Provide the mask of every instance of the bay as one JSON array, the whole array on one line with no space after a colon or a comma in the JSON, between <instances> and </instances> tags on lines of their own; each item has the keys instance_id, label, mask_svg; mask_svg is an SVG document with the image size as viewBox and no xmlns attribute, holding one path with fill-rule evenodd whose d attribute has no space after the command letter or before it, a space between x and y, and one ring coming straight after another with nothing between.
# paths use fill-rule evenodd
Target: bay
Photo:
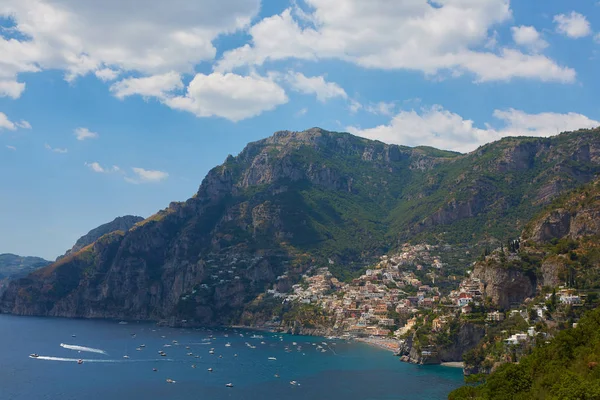
<instances>
[{"instance_id":1,"label":"bay","mask_svg":"<svg viewBox=\"0 0 600 400\"><path fill-rule=\"evenodd\" d=\"M292 399L370 400L407 399L431 400L444 399L450 391L462 384L462 370L438 366L416 366L402 363L389 352L361 343L313 337L284 335L231 329L210 330L159 327L149 323L135 323L119 324L115 321L25 317L0 315L0 400L65 399L104 400L142 399L146 400L165 399L179 400L200 399ZM31 358L30 353L37 353L39 358ZM167 356L161 356L158 351L164 351ZM176 383L166 383L170 378Z\"/></svg>"}]
</instances>

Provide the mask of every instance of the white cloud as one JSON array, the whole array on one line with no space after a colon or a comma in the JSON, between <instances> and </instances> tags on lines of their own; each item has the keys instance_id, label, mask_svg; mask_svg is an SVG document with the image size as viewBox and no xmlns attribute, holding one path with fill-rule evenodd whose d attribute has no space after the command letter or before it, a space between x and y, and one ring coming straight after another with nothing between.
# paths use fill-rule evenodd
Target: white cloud
<instances>
[{"instance_id":1,"label":"white cloud","mask_svg":"<svg viewBox=\"0 0 600 400\"><path fill-rule=\"evenodd\" d=\"M163 102L172 108L188 111L199 117L205 117L216 116L225 118L235 122L240 120L258 115L288 101L285 91L276 83L270 79L255 75L249 76L242 76L230 73L225 74L213 73L209 75L197 74L189 84L185 96L167 97Z\"/></svg>"},{"instance_id":2,"label":"white cloud","mask_svg":"<svg viewBox=\"0 0 600 400\"><path fill-rule=\"evenodd\" d=\"M99 137L98 133L93 132L91 131L87 128L81 127L79 127L74 130L74 136L75 134L77 140L79 141L83 141L87 139L95 139Z\"/></svg>"},{"instance_id":3,"label":"white cloud","mask_svg":"<svg viewBox=\"0 0 600 400\"><path fill-rule=\"evenodd\" d=\"M146 97L166 98L171 92L184 87L181 77L178 73L172 71L164 74L138 78L130 78L122 80L112 85L110 89L116 97L122 99L128 96L135 95L140 95Z\"/></svg>"},{"instance_id":4,"label":"white cloud","mask_svg":"<svg viewBox=\"0 0 600 400\"><path fill-rule=\"evenodd\" d=\"M9 120L9 118L4 113L0 112L0 130L5 129L11 130L15 130L16 128L16 124Z\"/></svg>"},{"instance_id":5,"label":"white cloud","mask_svg":"<svg viewBox=\"0 0 600 400\"><path fill-rule=\"evenodd\" d=\"M0 79L0 97L10 97L16 99L20 97L25 88L25 84L16 81L8 80L4 80ZM0 66L2 65L2 61L0 59ZM0 78L2 77L2 73L0 71ZM0 41L2 40L0 36Z\"/></svg>"},{"instance_id":6,"label":"white cloud","mask_svg":"<svg viewBox=\"0 0 600 400\"><path fill-rule=\"evenodd\" d=\"M128 72L134 71L143 75L155 75L173 71L181 73L193 73L195 65L203 61L211 61L215 56L216 50L212 42L221 34L234 32L248 25L259 10L261 0L146 0L142 3L136 0L3 0L0 9L0 16L14 20L17 38L0 37L0 94L17 98L25 87L17 81L18 75L25 72L36 72L48 69L64 70L67 81L92 72L102 80L116 79L116 71Z\"/></svg>"},{"instance_id":7,"label":"white cloud","mask_svg":"<svg viewBox=\"0 0 600 400\"><path fill-rule=\"evenodd\" d=\"M114 165L110 168L106 168L102 167L98 162L87 163L87 162L83 164L88 167L93 171L99 173L112 173L119 172L120 170L119 166Z\"/></svg>"},{"instance_id":8,"label":"white cloud","mask_svg":"<svg viewBox=\"0 0 600 400\"><path fill-rule=\"evenodd\" d=\"M96 70L94 73L97 78L103 81L111 81L115 79L119 76L120 72L109 68L102 68L104 69Z\"/></svg>"},{"instance_id":9,"label":"white cloud","mask_svg":"<svg viewBox=\"0 0 600 400\"><path fill-rule=\"evenodd\" d=\"M325 102L330 99L337 97L344 98L344 99L348 97L345 91L338 84L331 82L327 82L323 76L307 77L301 73L295 72L289 72L285 77L285 79L290 85L293 90L306 94L315 94L317 98L320 102Z\"/></svg>"},{"instance_id":10,"label":"white cloud","mask_svg":"<svg viewBox=\"0 0 600 400\"><path fill-rule=\"evenodd\" d=\"M600 33L597 33L594 37L594 39L596 43L600 43Z\"/></svg>"},{"instance_id":11,"label":"white cloud","mask_svg":"<svg viewBox=\"0 0 600 400\"><path fill-rule=\"evenodd\" d=\"M584 37L590 35L592 32L590 24L585 16L574 11L569 14L570 15L562 14L554 16L554 21L557 25L557 31L562 34L574 39Z\"/></svg>"},{"instance_id":12,"label":"white cloud","mask_svg":"<svg viewBox=\"0 0 600 400\"><path fill-rule=\"evenodd\" d=\"M66 148L54 148L50 146L50 145L46 143L44 146L47 150L57 153L59 153L63 154L68 152L68 149Z\"/></svg>"},{"instance_id":13,"label":"white cloud","mask_svg":"<svg viewBox=\"0 0 600 400\"><path fill-rule=\"evenodd\" d=\"M302 18L295 17L292 9L288 9L280 14L265 18L250 28L251 43L225 53L214 70L223 72L246 66L261 65L266 62L293 58L306 60L341 59L368 68L418 70L430 76L449 70L454 77L467 72L475 76L476 81L509 80L513 78L525 78L546 81L573 82L576 78L574 69L561 66L549 58L538 54L529 55L502 47L496 51L485 51L481 49L495 39L494 27L510 20L512 16L509 0L414 0L399 2L384 0L304 0L310 9Z\"/></svg>"},{"instance_id":14,"label":"white cloud","mask_svg":"<svg viewBox=\"0 0 600 400\"><path fill-rule=\"evenodd\" d=\"M32 129L32 128L31 124L27 121L23 120L20 121L15 123L15 124L18 128L25 129Z\"/></svg>"},{"instance_id":15,"label":"white cloud","mask_svg":"<svg viewBox=\"0 0 600 400\"><path fill-rule=\"evenodd\" d=\"M12 151L16 151L17 150L15 146L7 145L6 144L6 148Z\"/></svg>"},{"instance_id":16,"label":"white cloud","mask_svg":"<svg viewBox=\"0 0 600 400\"><path fill-rule=\"evenodd\" d=\"M514 42L519 45L530 49L534 51L538 51L542 50L547 47L548 47L548 43L542 38L540 34L535 27L531 26L516 26L511 28Z\"/></svg>"},{"instance_id":17,"label":"white cloud","mask_svg":"<svg viewBox=\"0 0 600 400\"><path fill-rule=\"evenodd\" d=\"M297 111L295 114L296 117L300 117L306 115L308 111L308 108L305 107Z\"/></svg>"},{"instance_id":18,"label":"white cloud","mask_svg":"<svg viewBox=\"0 0 600 400\"><path fill-rule=\"evenodd\" d=\"M353 126L346 128L349 132L366 138L380 140L387 143L399 144L413 146L426 145L444 149L466 152L471 151L483 144L508 136L551 136L563 131L597 127L600 123L583 115L575 113L568 113L564 114L552 113L528 114L522 111L512 109L495 111L494 115L504 126L497 130L487 123L484 129L476 127L474 122L437 105L417 111L402 111L392 118L389 124L367 129L361 129Z\"/></svg>"},{"instance_id":19,"label":"white cloud","mask_svg":"<svg viewBox=\"0 0 600 400\"><path fill-rule=\"evenodd\" d=\"M19 122L14 122L9 119L7 115L2 112L0 112L0 130L6 129L9 130L16 130L17 128L26 129L31 129L31 126L29 122L24 120L18 121Z\"/></svg>"},{"instance_id":20,"label":"white cloud","mask_svg":"<svg viewBox=\"0 0 600 400\"><path fill-rule=\"evenodd\" d=\"M162 181L167 179L169 175L167 172L156 170L148 170L137 167L132 168L136 178L125 177L125 180L130 183L136 184L143 183L153 183Z\"/></svg>"},{"instance_id":21,"label":"white cloud","mask_svg":"<svg viewBox=\"0 0 600 400\"><path fill-rule=\"evenodd\" d=\"M394 102L379 102L377 103L372 103L365 107L366 111L373 114L389 116L393 115L396 105Z\"/></svg>"}]
</instances>

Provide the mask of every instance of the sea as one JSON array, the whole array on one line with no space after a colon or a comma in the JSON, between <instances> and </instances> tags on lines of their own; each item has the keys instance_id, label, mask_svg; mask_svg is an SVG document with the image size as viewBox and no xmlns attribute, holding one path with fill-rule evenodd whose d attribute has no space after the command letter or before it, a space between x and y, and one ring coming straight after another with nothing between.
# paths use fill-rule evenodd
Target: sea
<instances>
[{"instance_id":1,"label":"sea","mask_svg":"<svg viewBox=\"0 0 600 400\"><path fill-rule=\"evenodd\" d=\"M461 369L439 366L418 366L402 363L388 351L362 343L318 337L297 336L236 329L185 329L161 327L148 323L52 318L22 317L0 314L0 400L75 400L159 400L280 399L375 400L400 399L431 400L446 399L449 392L463 384Z\"/></svg>"}]
</instances>

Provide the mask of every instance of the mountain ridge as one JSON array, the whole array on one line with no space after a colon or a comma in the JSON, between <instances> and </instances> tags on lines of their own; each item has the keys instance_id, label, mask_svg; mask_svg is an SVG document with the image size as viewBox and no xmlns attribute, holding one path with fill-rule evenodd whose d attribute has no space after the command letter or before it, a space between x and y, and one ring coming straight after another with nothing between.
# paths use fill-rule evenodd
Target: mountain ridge
<instances>
[{"instance_id":1,"label":"mountain ridge","mask_svg":"<svg viewBox=\"0 0 600 400\"><path fill-rule=\"evenodd\" d=\"M297 281L302 273L313 265L333 262L334 272L343 278L406 240L473 243L503 240L521 229L527 218L564 191L591 180L600 172L600 130L589 130L563 134L552 138L507 138L462 155L435 149L390 145L350 135L313 128L303 132L280 131L268 138L248 144L242 152L209 171L193 197L184 202L172 202L167 208L136 224L128 231L110 233L47 268L11 285L0 302L0 311L19 314L114 318L186 320L201 324L231 324L237 321L246 304L274 285L282 289Z\"/></svg>"}]
</instances>

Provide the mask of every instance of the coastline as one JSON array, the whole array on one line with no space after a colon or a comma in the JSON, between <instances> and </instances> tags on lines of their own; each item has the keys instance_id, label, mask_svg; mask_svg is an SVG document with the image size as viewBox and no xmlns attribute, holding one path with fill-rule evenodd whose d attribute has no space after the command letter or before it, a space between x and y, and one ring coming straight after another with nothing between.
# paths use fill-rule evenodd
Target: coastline
<instances>
[{"instance_id":1,"label":"coastline","mask_svg":"<svg viewBox=\"0 0 600 400\"><path fill-rule=\"evenodd\" d=\"M354 340L374 346L384 350L390 351L395 354L399 353L400 348L400 344L397 340L393 339L381 338L355 338Z\"/></svg>"},{"instance_id":2,"label":"coastline","mask_svg":"<svg viewBox=\"0 0 600 400\"><path fill-rule=\"evenodd\" d=\"M460 368L464 369L465 366L464 362L460 361L458 362L443 362L439 365L452 368Z\"/></svg>"}]
</instances>

